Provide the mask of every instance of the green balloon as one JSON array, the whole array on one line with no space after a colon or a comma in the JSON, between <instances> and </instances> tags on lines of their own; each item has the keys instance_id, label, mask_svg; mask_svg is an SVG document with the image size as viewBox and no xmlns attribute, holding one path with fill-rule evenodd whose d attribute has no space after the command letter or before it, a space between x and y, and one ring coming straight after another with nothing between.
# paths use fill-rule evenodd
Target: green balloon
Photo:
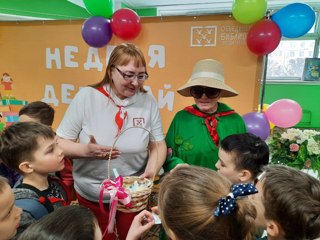
<instances>
[{"instance_id":1,"label":"green balloon","mask_svg":"<svg viewBox=\"0 0 320 240\"><path fill-rule=\"evenodd\" d=\"M83 0L84 3L87 11L92 15L95 16L99 16L107 18L111 18L113 14L113 1L111 0Z\"/></svg>"},{"instance_id":2,"label":"green balloon","mask_svg":"<svg viewBox=\"0 0 320 240\"><path fill-rule=\"evenodd\" d=\"M266 13L267 7L267 0L234 0L233 2L232 9L232 13L235 19L239 22L243 24L251 24L256 22L264 17Z\"/></svg>"}]
</instances>

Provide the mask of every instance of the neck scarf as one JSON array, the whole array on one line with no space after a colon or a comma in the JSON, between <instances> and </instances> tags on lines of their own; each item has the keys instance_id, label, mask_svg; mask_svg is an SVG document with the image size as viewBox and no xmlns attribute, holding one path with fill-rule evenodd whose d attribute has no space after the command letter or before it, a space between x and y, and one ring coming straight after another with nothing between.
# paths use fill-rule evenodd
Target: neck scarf
<instances>
[{"instance_id":1,"label":"neck scarf","mask_svg":"<svg viewBox=\"0 0 320 240\"><path fill-rule=\"evenodd\" d=\"M118 137L121 132L123 125L124 122L128 115L127 111L124 111L124 106L116 104L116 102L114 100L106 90L105 90L102 85L101 87L98 87L97 90L99 91L112 101L117 108L118 106L118 110L115 116L115 121L117 125L118 129L116 137L117 135Z\"/></svg>"},{"instance_id":2,"label":"neck scarf","mask_svg":"<svg viewBox=\"0 0 320 240\"><path fill-rule=\"evenodd\" d=\"M193 106L189 106L184 109L185 110L194 115L200 117L205 118L205 123L212 139L216 146L218 146L219 141L219 137L216 129L217 129L218 122L217 117L220 117L230 115L235 113L235 111L233 110L226 111L224 112L220 112L215 114L209 115L200 111Z\"/></svg>"}]
</instances>

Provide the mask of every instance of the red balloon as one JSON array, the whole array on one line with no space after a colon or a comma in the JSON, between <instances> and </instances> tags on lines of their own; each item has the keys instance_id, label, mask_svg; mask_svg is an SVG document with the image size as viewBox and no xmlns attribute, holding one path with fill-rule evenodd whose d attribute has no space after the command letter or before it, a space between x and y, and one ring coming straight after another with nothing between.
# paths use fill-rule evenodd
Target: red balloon
<instances>
[{"instance_id":1,"label":"red balloon","mask_svg":"<svg viewBox=\"0 0 320 240\"><path fill-rule=\"evenodd\" d=\"M265 55L270 53L276 49L280 42L281 38L281 33L280 29L276 23L269 19L265 19L258 22L251 27L248 33L247 38L247 45L250 50L254 53L258 55Z\"/></svg>"},{"instance_id":2,"label":"red balloon","mask_svg":"<svg viewBox=\"0 0 320 240\"><path fill-rule=\"evenodd\" d=\"M118 37L124 40L129 40L133 39L138 36L139 32L140 34L141 28L140 17L133 10L125 8L117 10L112 16L111 21L111 27L113 34L114 34Z\"/></svg>"}]
</instances>

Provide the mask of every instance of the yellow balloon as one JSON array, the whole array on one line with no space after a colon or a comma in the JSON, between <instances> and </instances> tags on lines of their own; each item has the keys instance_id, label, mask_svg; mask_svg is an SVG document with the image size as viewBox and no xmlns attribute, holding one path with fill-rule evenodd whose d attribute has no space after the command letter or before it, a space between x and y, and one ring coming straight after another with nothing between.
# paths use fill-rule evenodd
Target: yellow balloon
<instances>
[{"instance_id":1,"label":"yellow balloon","mask_svg":"<svg viewBox=\"0 0 320 240\"><path fill-rule=\"evenodd\" d=\"M269 105L270 104L263 104L262 112L266 112L267 108L268 110ZM270 130L271 130L276 126L270 121L269 120ZM261 106L259 103L258 108L258 112L260 112L260 106Z\"/></svg>"},{"instance_id":2,"label":"yellow balloon","mask_svg":"<svg viewBox=\"0 0 320 240\"><path fill-rule=\"evenodd\" d=\"M262 112L265 112L269 106L269 104L263 104ZM258 108L258 112L260 112L260 106L261 106L259 103Z\"/></svg>"},{"instance_id":3,"label":"yellow balloon","mask_svg":"<svg viewBox=\"0 0 320 240\"><path fill-rule=\"evenodd\" d=\"M269 120L270 130L271 130L276 126L270 121Z\"/></svg>"}]
</instances>

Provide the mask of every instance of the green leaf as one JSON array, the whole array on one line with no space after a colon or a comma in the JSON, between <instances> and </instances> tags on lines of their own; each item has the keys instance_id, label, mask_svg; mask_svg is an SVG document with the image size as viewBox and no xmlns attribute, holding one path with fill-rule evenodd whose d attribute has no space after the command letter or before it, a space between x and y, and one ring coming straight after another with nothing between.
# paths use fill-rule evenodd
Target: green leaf
<instances>
[{"instance_id":1,"label":"green leaf","mask_svg":"<svg viewBox=\"0 0 320 240\"><path fill-rule=\"evenodd\" d=\"M192 144L188 142L184 142L182 145L182 147L185 151L189 151L193 149L193 145Z\"/></svg>"},{"instance_id":2,"label":"green leaf","mask_svg":"<svg viewBox=\"0 0 320 240\"><path fill-rule=\"evenodd\" d=\"M180 145L183 143L183 138L180 136L176 136L175 139L175 144Z\"/></svg>"}]
</instances>

